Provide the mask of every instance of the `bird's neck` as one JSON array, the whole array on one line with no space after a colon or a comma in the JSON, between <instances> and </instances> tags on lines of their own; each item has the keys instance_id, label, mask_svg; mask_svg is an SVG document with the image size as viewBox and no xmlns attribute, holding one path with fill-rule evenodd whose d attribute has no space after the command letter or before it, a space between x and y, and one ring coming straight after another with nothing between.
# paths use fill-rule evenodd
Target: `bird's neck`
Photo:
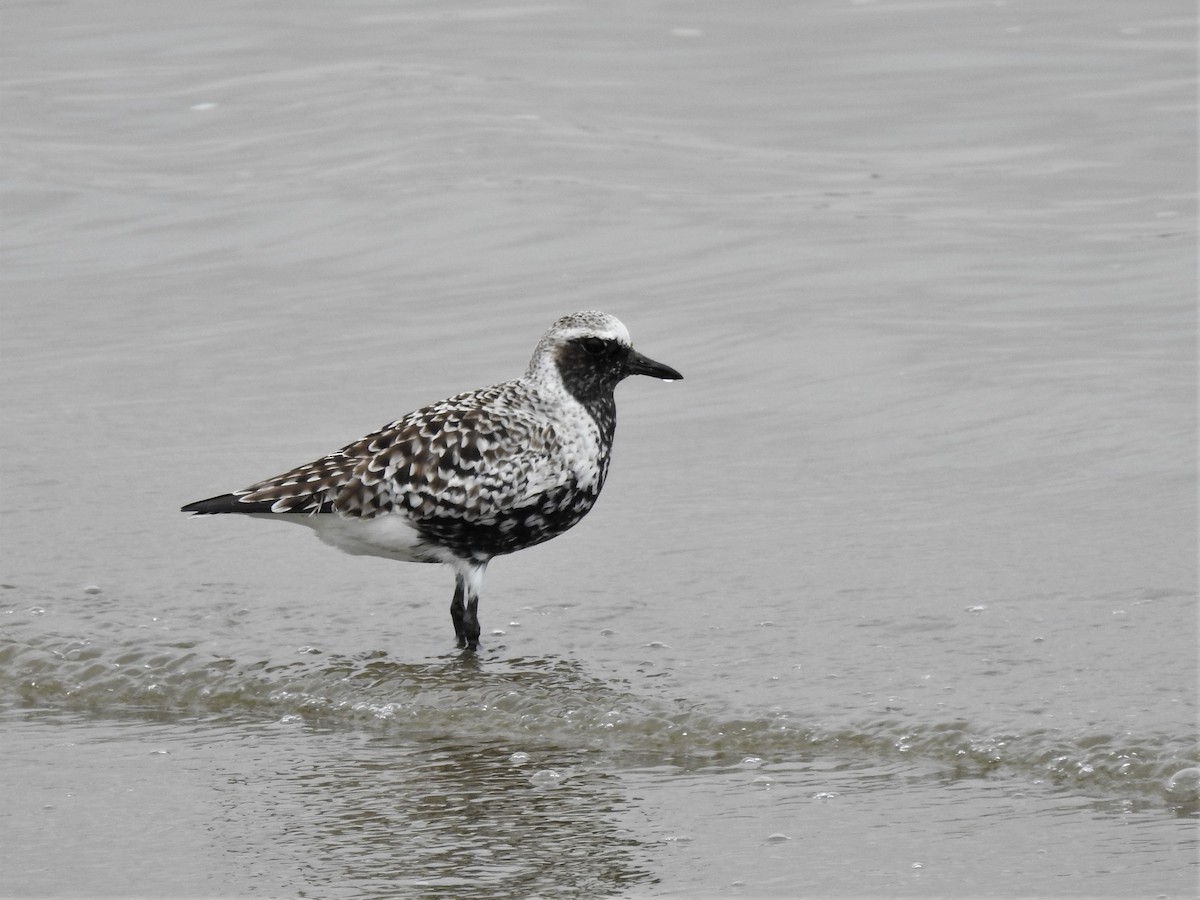
<instances>
[{"instance_id":1,"label":"bird's neck","mask_svg":"<svg viewBox=\"0 0 1200 900\"><path fill-rule=\"evenodd\" d=\"M615 386L609 379L598 377L587 371L563 371L562 367L548 360L538 360L542 365L532 366L526 376L526 380L538 385L543 393L568 395L578 403L596 425L602 451L606 454L611 447L615 433L616 415L616 405L614 395Z\"/></svg>"}]
</instances>

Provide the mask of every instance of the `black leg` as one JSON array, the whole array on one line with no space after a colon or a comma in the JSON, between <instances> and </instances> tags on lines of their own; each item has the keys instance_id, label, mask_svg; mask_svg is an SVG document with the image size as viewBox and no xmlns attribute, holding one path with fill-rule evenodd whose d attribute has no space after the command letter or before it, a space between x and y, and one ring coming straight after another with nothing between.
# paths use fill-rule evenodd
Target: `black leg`
<instances>
[{"instance_id":1,"label":"black leg","mask_svg":"<svg viewBox=\"0 0 1200 900\"><path fill-rule=\"evenodd\" d=\"M463 560L460 565L455 565L456 573L456 589L451 608L451 613L459 647L473 651L478 649L480 630L478 615L479 596L483 578L487 565L487 561L471 560Z\"/></svg>"},{"instance_id":2,"label":"black leg","mask_svg":"<svg viewBox=\"0 0 1200 900\"><path fill-rule=\"evenodd\" d=\"M478 619L478 606L479 598L477 594L471 593L468 597L466 605L466 613L463 624L466 640L465 647L473 651L478 649L478 641L480 634L480 625ZM460 647L462 642L460 637Z\"/></svg>"},{"instance_id":3,"label":"black leg","mask_svg":"<svg viewBox=\"0 0 1200 900\"><path fill-rule=\"evenodd\" d=\"M456 575L456 587L450 610L458 646L462 648L467 647L467 641L464 618L464 578L460 575Z\"/></svg>"}]
</instances>

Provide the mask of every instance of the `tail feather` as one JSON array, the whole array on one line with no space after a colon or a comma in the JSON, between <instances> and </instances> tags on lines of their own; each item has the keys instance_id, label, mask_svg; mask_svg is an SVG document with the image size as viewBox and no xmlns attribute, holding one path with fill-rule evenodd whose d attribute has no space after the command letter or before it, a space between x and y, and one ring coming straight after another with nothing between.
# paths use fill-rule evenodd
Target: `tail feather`
<instances>
[{"instance_id":1,"label":"tail feather","mask_svg":"<svg viewBox=\"0 0 1200 900\"><path fill-rule=\"evenodd\" d=\"M197 515L220 514L230 513L237 514L270 513L272 509L272 501L256 501L245 502L238 494L229 493L222 495L194 502L182 507L180 511Z\"/></svg>"}]
</instances>

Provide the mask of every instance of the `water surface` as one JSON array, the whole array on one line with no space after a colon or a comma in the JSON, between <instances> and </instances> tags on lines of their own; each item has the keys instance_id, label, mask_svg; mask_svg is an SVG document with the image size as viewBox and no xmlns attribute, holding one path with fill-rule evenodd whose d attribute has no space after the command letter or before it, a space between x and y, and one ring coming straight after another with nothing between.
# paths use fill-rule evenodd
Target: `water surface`
<instances>
[{"instance_id":1,"label":"water surface","mask_svg":"<svg viewBox=\"0 0 1200 900\"><path fill-rule=\"evenodd\" d=\"M1194 9L1181 3L876 2L551 5L408 3L10 4L3 36L3 568L0 574L4 893L20 895L597 896L1191 896L1197 879L1195 84ZM485 647L474 659L453 651L449 571L341 556L289 528L178 515L180 504L244 485L329 451L422 403L519 374L540 333L560 314L592 307L621 316L641 351L681 369L685 382L622 384L616 454L603 500L571 534L491 565L481 609Z\"/></svg>"}]
</instances>

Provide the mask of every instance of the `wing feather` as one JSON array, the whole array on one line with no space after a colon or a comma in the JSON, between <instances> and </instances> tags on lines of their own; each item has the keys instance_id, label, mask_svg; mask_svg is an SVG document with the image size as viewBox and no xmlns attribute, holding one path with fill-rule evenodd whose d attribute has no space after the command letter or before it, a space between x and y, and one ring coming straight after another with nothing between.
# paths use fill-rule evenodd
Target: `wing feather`
<instances>
[{"instance_id":1,"label":"wing feather","mask_svg":"<svg viewBox=\"0 0 1200 900\"><path fill-rule=\"evenodd\" d=\"M262 509L267 502L274 513L338 513L345 516L367 518L399 511L415 519L451 517L473 522L494 519L535 502L540 496L565 484L570 474L554 462L563 450L554 429L533 412L522 382L510 382L464 394L409 414L327 456L235 492L240 502Z\"/></svg>"}]
</instances>

